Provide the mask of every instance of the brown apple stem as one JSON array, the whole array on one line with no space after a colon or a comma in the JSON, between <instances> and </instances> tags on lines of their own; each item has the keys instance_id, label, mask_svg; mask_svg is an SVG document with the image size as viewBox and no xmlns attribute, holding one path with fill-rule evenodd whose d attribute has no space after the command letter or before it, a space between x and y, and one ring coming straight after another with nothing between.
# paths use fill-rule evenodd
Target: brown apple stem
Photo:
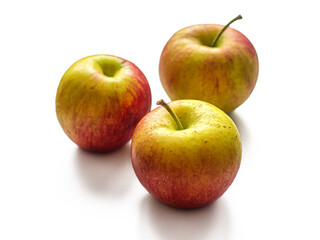
<instances>
[{"instance_id":1,"label":"brown apple stem","mask_svg":"<svg viewBox=\"0 0 320 240\"><path fill-rule=\"evenodd\" d=\"M211 47L214 47L218 40L222 34L229 26L231 24L235 21L243 18L241 17L243 16L239 15L238 16L231 20L228 24L223 27L223 28L219 33L214 39L211 44Z\"/></svg>"},{"instance_id":2,"label":"brown apple stem","mask_svg":"<svg viewBox=\"0 0 320 240\"><path fill-rule=\"evenodd\" d=\"M168 104L162 99L158 101L157 100L157 105L160 105L166 109L170 114L176 123L176 124L178 128L178 130L182 130L184 129L182 124L176 115L172 110Z\"/></svg>"}]
</instances>

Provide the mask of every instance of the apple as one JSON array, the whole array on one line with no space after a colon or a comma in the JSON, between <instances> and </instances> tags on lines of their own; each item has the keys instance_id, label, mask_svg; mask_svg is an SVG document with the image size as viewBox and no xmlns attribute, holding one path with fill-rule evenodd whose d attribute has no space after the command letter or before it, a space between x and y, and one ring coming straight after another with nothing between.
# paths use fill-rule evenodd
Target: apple
<instances>
[{"instance_id":1,"label":"apple","mask_svg":"<svg viewBox=\"0 0 320 240\"><path fill-rule=\"evenodd\" d=\"M219 198L228 188L234 180L240 166L242 147L239 133L235 124L224 112L211 104L197 100L177 100L167 104L163 100L157 103L163 105L151 111L139 122L134 132L131 143L131 159L136 176L147 191L160 201L171 206L181 208L196 208L205 206Z\"/></svg>"},{"instance_id":2,"label":"apple","mask_svg":"<svg viewBox=\"0 0 320 240\"><path fill-rule=\"evenodd\" d=\"M81 148L91 151L102 152L106 152L111 151L125 144L131 139L134 129L142 117L150 111L151 103L151 92L148 82L146 78L139 68L129 61L119 57L110 55L92 55L84 58L74 63L66 72L63 76L58 87L56 98L56 114L59 122L66 135Z\"/></svg>"},{"instance_id":3,"label":"apple","mask_svg":"<svg viewBox=\"0 0 320 240\"><path fill-rule=\"evenodd\" d=\"M240 14L225 26L214 24L200 24L187 27L175 33L166 44L162 52L159 65L160 80L166 92L171 100L184 99L196 99L208 102L216 106L227 113L231 112L239 106L249 97L255 86L258 75L258 59L257 54L253 45L243 34L236 30L228 27L234 21L242 18Z\"/></svg>"}]
</instances>

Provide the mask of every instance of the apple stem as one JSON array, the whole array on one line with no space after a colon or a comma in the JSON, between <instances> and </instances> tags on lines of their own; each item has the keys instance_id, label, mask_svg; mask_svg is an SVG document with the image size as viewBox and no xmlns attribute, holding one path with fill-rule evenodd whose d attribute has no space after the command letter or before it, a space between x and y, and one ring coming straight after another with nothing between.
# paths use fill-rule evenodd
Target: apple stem
<instances>
[{"instance_id":1,"label":"apple stem","mask_svg":"<svg viewBox=\"0 0 320 240\"><path fill-rule=\"evenodd\" d=\"M166 109L170 114L176 123L176 124L178 128L178 130L182 130L184 129L182 124L176 115L172 110L168 104L162 99L158 101L157 100L157 105L160 105Z\"/></svg>"},{"instance_id":2,"label":"apple stem","mask_svg":"<svg viewBox=\"0 0 320 240\"><path fill-rule=\"evenodd\" d=\"M219 33L214 39L211 44L211 47L214 47L218 40L222 34L229 26L231 24L235 21L243 18L241 17L243 16L239 15L238 16L231 20L228 24L223 27L223 28Z\"/></svg>"}]
</instances>

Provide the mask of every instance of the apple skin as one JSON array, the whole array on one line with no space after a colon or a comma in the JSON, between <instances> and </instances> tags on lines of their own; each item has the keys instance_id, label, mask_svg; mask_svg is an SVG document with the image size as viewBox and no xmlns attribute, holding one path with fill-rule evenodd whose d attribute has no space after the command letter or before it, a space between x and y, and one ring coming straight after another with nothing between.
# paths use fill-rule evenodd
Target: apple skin
<instances>
[{"instance_id":1,"label":"apple skin","mask_svg":"<svg viewBox=\"0 0 320 240\"><path fill-rule=\"evenodd\" d=\"M134 129L142 117L150 111L151 105L151 92L148 82L146 78L139 68L129 61L116 56L106 55L93 55L82 59L73 64L66 72L63 76L58 87L56 98L56 114L59 122L66 135L81 148L91 151L100 152L106 152L114 150L125 144L131 139Z\"/></svg>"},{"instance_id":2,"label":"apple skin","mask_svg":"<svg viewBox=\"0 0 320 240\"><path fill-rule=\"evenodd\" d=\"M187 27L175 33L166 44L160 58L159 71L161 82L166 92L171 100L184 99L196 99L208 102L216 106L227 113L231 112L239 106L249 97L255 86L258 75L258 58L254 47L248 39L243 34L236 30L228 27L220 37L215 47L210 47L210 44L223 27L222 25L212 24L200 24Z\"/></svg>"},{"instance_id":3,"label":"apple skin","mask_svg":"<svg viewBox=\"0 0 320 240\"><path fill-rule=\"evenodd\" d=\"M168 104L180 120L185 129L177 131L177 125L165 108L159 107L148 113L139 123L135 129L131 144L131 160L137 178L149 193L162 202L171 206L181 208L196 208L205 206L219 198L228 188L234 180L240 166L242 149L240 135L234 123L223 111L208 103L197 100L177 100Z\"/></svg>"}]
</instances>

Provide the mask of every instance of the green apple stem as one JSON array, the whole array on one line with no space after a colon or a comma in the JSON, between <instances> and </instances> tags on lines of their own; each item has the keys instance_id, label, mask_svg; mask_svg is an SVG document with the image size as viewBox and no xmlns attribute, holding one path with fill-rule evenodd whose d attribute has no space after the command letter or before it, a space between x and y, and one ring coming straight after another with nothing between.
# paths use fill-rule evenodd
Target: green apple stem
<instances>
[{"instance_id":1,"label":"green apple stem","mask_svg":"<svg viewBox=\"0 0 320 240\"><path fill-rule=\"evenodd\" d=\"M224 27L214 39L212 42L211 47L214 47L218 40L222 34L229 26L231 24L235 21L243 18L241 17L243 16L239 15L233 19L226 25Z\"/></svg>"},{"instance_id":2,"label":"green apple stem","mask_svg":"<svg viewBox=\"0 0 320 240\"><path fill-rule=\"evenodd\" d=\"M157 105L160 105L166 109L170 114L176 123L176 124L178 128L178 130L182 130L184 129L182 124L176 115L172 110L168 104L162 99L158 101L157 100Z\"/></svg>"}]
</instances>

